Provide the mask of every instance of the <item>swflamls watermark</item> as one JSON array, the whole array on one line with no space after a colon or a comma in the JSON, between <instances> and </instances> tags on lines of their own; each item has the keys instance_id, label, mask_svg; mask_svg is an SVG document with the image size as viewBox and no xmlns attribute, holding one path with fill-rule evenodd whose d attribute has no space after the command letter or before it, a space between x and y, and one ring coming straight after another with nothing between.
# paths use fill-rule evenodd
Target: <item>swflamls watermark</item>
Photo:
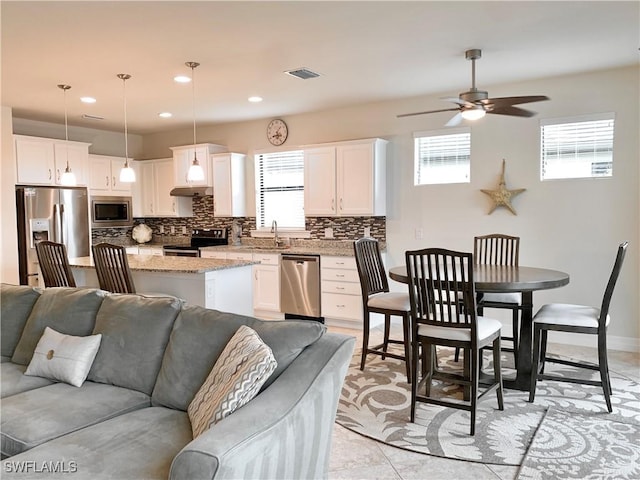
<instances>
[{"instance_id":1,"label":"swflamls watermark","mask_svg":"<svg viewBox=\"0 0 640 480\"><path fill-rule=\"evenodd\" d=\"M28 460L16 461L6 460L4 463L4 469L5 473L53 473L72 474L78 471L77 461L34 461Z\"/></svg>"}]
</instances>

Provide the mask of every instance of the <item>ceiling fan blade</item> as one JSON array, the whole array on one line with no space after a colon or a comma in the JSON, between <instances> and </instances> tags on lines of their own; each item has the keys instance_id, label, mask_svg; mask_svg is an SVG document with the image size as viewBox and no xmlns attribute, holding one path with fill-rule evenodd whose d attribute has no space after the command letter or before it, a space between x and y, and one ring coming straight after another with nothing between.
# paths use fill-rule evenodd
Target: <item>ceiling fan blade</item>
<instances>
[{"instance_id":1,"label":"ceiling fan blade","mask_svg":"<svg viewBox=\"0 0 640 480\"><path fill-rule=\"evenodd\" d=\"M450 119L445 125L445 126L449 127L456 126L460 124L463 118L461 112L458 112L455 116Z\"/></svg>"},{"instance_id":2,"label":"ceiling fan blade","mask_svg":"<svg viewBox=\"0 0 640 480\"><path fill-rule=\"evenodd\" d=\"M508 106L526 103L530 103L535 102L549 100L549 97L540 95L538 96L522 96L508 97L490 98L482 101L483 104L488 105L492 105L496 108L500 108L504 106Z\"/></svg>"},{"instance_id":3,"label":"ceiling fan blade","mask_svg":"<svg viewBox=\"0 0 640 480\"><path fill-rule=\"evenodd\" d=\"M473 104L457 97L441 97L440 100L447 101L458 104L458 105L463 106L473 106Z\"/></svg>"},{"instance_id":4,"label":"ceiling fan blade","mask_svg":"<svg viewBox=\"0 0 640 480\"><path fill-rule=\"evenodd\" d=\"M428 111L418 112L405 114L401 114L397 115L397 118L427 114L443 112L450 111L457 111L460 109L458 108L451 108L447 109L444 109Z\"/></svg>"},{"instance_id":5,"label":"ceiling fan blade","mask_svg":"<svg viewBox=\"0 0 640 480\"><path fill-rule=\"evenodd\" d=\"M505 106L503 107L487 110L487 113L494 114L513 116L526 117L531 117L537 114L535 112L517 107L511 106Z\"/></svg>"}]
</instances>

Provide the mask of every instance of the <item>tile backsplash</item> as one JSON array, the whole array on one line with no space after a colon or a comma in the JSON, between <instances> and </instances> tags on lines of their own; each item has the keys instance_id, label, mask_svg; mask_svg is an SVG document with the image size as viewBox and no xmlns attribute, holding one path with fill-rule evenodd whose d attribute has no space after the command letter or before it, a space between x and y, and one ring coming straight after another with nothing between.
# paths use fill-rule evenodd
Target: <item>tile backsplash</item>
<instances>
[{"instance_id":1,"label":"tile backsplash","mask_svg":"<svg viewBox=\"0 0 640 480\"><path fill-rule=\"evenodd\" d=\"M256 222L255 217L213 217L213 195L193 198L193 217L134 218L135 224L145 223L152 229L154 238L173 239L177 242L186 240L190 237L192 229L205 228L230 228L235 220L242 225L242 238L250 237L250 231L256 229ZM369 228L371 236L386 243L386 217L382 216L374 217L307 217L305 221L305 229L311 233L311 240L325 240L325 229L329 228L333 229L333 241L355 240L363 236L365 228ZM92 241L122 241L131 238L131 228L93 228L92 233ZM165 229L161 234L161 227Z\"/></svg>"}]
</instances>

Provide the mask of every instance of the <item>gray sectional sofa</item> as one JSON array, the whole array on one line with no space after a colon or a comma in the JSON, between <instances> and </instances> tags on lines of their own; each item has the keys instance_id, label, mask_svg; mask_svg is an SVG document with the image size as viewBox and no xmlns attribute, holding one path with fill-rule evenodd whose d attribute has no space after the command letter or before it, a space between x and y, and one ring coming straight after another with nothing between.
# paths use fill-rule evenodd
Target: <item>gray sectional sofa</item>
<instances>
[{"instance_id":1,"label":"gray sectional sofa","mask_svg":"<svg viewBox=\"0 0 640 480\"><path fill-rule=\"evenodd\" d=\"M331 436L339 395L354 345L355 338L326 332L324 325L306 321L267 321L186 305L177 298L111 294L95 289L53 288L43 290L3 284L1 292L1 446L3 479L46 478L103 479L158 479L321 478L327 476ZM187 408L223 349L241 324L253 328L274 353L278 367L255 398L193 440ZM80 387L24 374L46 325L63 334L81 336L102 333L101 345L84 384Z\"/></svg>"}]
</instances>

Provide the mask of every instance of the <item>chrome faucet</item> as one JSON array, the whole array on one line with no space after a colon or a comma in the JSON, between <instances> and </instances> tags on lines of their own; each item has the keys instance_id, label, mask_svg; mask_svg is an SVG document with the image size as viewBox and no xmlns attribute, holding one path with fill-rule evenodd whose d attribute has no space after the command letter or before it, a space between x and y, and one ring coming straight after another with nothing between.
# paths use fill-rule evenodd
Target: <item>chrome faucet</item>
<instances>
[{"instance_id":1,"label":"chrome faucet","mask_svg":"<svg viewBox=\"0 0 640 480\"><path fill-rule=\"evenodd\" d=\"M274 233L274 243L276 247L280 246L280 240L278 236L278 232L277 221L273 219L271 229L271 233Z\"/></svg>"}]
</instances>

